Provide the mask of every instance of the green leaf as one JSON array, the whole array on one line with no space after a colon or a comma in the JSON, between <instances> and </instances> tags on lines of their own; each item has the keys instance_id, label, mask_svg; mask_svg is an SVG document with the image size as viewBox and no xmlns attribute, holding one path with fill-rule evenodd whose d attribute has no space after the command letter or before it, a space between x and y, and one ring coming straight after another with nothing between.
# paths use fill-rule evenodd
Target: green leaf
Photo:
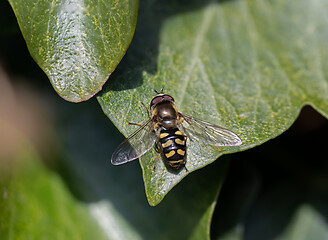
<instances>
[{"instance_id":1,"label":"green leaf","mask_svg":"<svg viewBox=\"0 0 328 240\"><path fill-rule=\"evenodd\" d=\"M107 78L114 70L125 53L132 38L136 23L138 0L129 0L119 1L113 0L101 1L87 0L89 1L65 0L57 0L53 1L43 0L9 0L15 14L31 55L49 78L54 88L60 96L69 101L77 102L87 100L100 91Z\"/></svg>"},{"instance_id":2,"label":"green leaf","mask_svg":"<svg viewBox=\"0 0 328 240\"><path fill-rule=\"evenodd\" d=\"M327 68L324 67L328 59L328 28L326 21L328 6L326 0L318 0L314 3L306 0L297 0L263 1L259 0L237 1L188 1L188 3L174 1L158 2L148 0L141 8L135 37L124 63L98 99L105 113L126 137L136 130L134 126L128 126L127 122L143 122L148 118L146 110L140 105L139 101L149 102L153 96L152 89L164 88L165 92L174 96L178 108L181 112L230 129L240 135L243 142L241 147L222 148L221 151L199 149L191 144L188 145L187 167L191 172L211 163L221 155L251 148L277 136L290 127L305 104L310 104L327 118L328 114ZM173 186L189 173L183 171L177 174L170 173L160 160L156 172L151 171L156 153L152 151L139 160L142 167L147 197L151 205L157 205Z\"/></svg>"},{"instance_id":3,"label":"green leaf","mask_svg":"<svg viewBox=\"0 0 328 240\"><path fill-rule=\"evenodd\" d=\"M32 147L28 145L18 151L16 159L6 163L10 166L5 166L6 162L0 162L0 190L1 194L0 201L0 238L3 239L101 239L106 239L104 234L88 211L86 204L82 204L74 199L60 178L55 174L44 167L41 162L39 157Z\"/></svg>"},{"instance_id":4,"label":"green leaf","mask_svg":"<svg viewBox=\"0 0 328 240\"><path fill-rule=\"evenodd\" d=\"M310 239L325 239L328 234L327 226L324 217L315 209L308 205L300 206L290 223L286 230L279 239L284 240L296 240L305 239L303 240Z\"/></svg>"},{"instance_id":5,"label":"green leaf","mask_svg":"<svg viewBox=\"0 0 328 240\"><path fill-rule=\"evenodd\" d=\"M117 167L110 164L110 158L109 149L113 151L119 142L117 129L113 126L108 126L106 118L97 106L97 103L92 100L86 103L77 105L59 105L60 112L56 116L63 116L65 120L57 127L60 141L65 148L65 154L69 158L61 160L59 172L63 177L78 200L88 203L90 211L104 231L109 239L199 239L209 239L210 225L218 194L221 188L228 164L227 159L217 162L210 167L205 168L190 176L177 187L170 194L160 205L155 208L149 206L145 197L140 167L136 161L126 166Z\"/></svg>"}]
</instances>

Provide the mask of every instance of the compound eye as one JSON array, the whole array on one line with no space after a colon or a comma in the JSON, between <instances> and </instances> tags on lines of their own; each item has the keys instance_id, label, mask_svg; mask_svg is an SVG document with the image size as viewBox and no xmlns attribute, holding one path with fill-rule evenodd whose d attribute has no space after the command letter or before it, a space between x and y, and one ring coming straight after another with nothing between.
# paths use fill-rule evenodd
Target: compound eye
<instances>
[{"instance_id":1,"label":"compound eye","mask_svg":"<svg viewBox=\"0 0 328 240\"><path fill-rule=\"evenodd\" d=\"M164 101L171 101L169 102L173 101L174 103L174 101L173 97L172 97L168 95L164 95L164 97L163 95Z\"/></svg>"},{"instance_id":2,"label":"compound eye","mask_svg":"<svg viewBox=\"0 0 328 240\"><path fill-rule=\"evenodd\" d=\"M158 96L158 97L153 98L150 104L150 106L156 105L157 104L163 101L163 97L162 96Z\"/></svg>"}]
</instances>

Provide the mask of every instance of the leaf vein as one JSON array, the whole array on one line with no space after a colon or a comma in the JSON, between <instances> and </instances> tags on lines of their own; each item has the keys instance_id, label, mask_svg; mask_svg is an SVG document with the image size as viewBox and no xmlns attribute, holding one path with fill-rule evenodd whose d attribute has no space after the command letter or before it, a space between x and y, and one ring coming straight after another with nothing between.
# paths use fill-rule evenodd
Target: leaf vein
<instances>
[{"instance_id":1,"label":"leaf vein","mask_svg":"<svg viewBox=\"0 0 328 240\"><path fill-rule=\"evenodd\" d=\"M199 58L201 48L204 41L205 35L209 28L212 19L213 19L215 7L214 9L213 5L209 5L207 9L204 13L204 16L203 21L199 29L199 31L195 40L195 42L192 54L191 61L187 70L187 72L184 79L183 85L181 89L182 89L179 105L182 105L183 100L185 96L187 87L191 77L192 73L193 70Z\"/></svg>"}]
</instances>

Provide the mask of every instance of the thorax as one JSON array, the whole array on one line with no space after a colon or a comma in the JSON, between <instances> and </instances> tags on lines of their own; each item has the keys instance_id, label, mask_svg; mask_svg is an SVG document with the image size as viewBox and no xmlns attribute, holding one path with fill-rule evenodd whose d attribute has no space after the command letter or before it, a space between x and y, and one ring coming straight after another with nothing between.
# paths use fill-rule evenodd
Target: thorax
<instances>
[{"instance_id":1,"label":"thorax","mask_svg":"<svg viewBox=\"0 0 328 240\"><path fill-rule=\"evenodd\" d=\"M178 117L178 113L177 110L172 102L164 102L155 106L155 107L152 112L153 117L156 118L156 119L161 126L167 129L173 128L177 126Z\"/></svg>"}]
</instances>

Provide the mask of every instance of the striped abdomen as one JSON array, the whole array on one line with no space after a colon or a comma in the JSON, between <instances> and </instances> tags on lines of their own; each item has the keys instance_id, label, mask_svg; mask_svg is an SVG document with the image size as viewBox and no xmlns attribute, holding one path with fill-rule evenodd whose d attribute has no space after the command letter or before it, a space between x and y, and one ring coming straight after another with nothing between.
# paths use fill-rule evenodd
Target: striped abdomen
<instances>
[{"instance_id":1,"label":"striped abdomen","mask_svg":"<svg viewBox=\"0 0 328 240\"><path fill-rule=\"evenodd\" d=\"M174 169L178 169L184 166L185 166L186 146L186 138L181 131L177 128L172 128L174 129L162 129L160 133L159 140L159 144L161 151L163 157L168 165Z\"/></svg>"}]
</instances>

